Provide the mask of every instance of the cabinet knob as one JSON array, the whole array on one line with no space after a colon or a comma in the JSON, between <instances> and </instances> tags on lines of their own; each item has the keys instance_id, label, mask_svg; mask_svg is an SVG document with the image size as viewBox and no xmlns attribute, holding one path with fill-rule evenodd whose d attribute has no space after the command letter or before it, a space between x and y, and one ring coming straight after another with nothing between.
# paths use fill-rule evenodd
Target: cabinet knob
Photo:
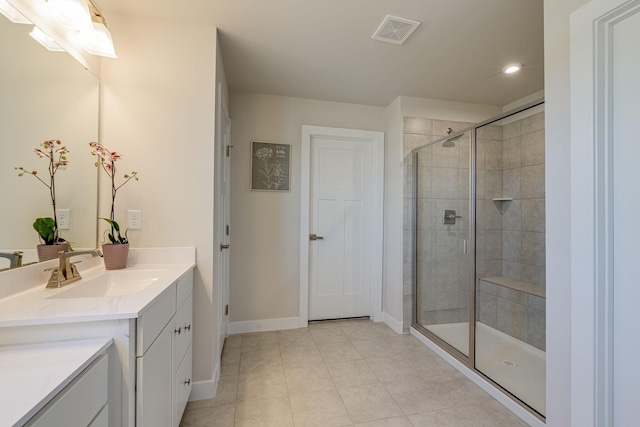
<instances>
[{"instance_id":1,"label":"cabinet knob","mask_svg":"<svg viewBox=\"0 0 640 427\"><path fill-rule=\"evenodd\" d=\"M191 325L189 325L191 324L187 325L184 327L185 331L189 331L191 329Z\"/></svg>"},{"instance_id":2,"label":"cabinet knob","mask_svg":"<svg viewBox=\"0 0 640 427\"><path fill-rule=\"evenodd\" d=\"M184 381L184 384L188 386L190 385L191 381L191 379L187 379L189 380Z\"/></svg>"},{"instance_id":3,"label":"cabinet knob","mask_svg":"<svg viewBox=\"0 0 640 427\"><path fill-rule=\"evenodd\" d=\"M182 330L182 327L180 327L174 330L176 331L173 331L177 334L181 334Z\"/></svg>"}]
</instances>

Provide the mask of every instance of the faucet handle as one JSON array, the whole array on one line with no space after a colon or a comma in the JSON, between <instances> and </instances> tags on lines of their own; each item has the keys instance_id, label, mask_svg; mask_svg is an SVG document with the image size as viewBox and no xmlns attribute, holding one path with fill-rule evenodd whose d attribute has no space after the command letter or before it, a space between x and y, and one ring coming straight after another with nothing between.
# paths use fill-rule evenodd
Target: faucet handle
<instances>
[{"instance_id":1,"label":"faucet handle","mask_svg":"<svg viewBox=\"0 0 640 427\"><path fill-rule=\"evenodd\" d=\"M67 279L76 277L80 277L80 276L77 269L75 265L74 264L76 263L72 263L71 266L71 274L67 276Z\"/></svg>"}]
</instances>

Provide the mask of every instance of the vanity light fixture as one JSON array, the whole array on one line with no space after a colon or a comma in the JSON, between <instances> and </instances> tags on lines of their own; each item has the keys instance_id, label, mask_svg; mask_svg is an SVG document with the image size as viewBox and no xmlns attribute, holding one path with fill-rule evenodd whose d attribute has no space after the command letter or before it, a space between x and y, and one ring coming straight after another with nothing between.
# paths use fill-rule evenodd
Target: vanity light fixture
<instances>
[{"instance_id":1,"label":"vanity light fixture","mask_svg":"<svg viewBox=\"0 0 640 427\"><path fill-rule=\"evenodd\" d=\"M62 26L75 30L83 30L92 27L91 14L89 10L89 6L86 0L47 0L47 8L49 12Z\"/></svg>"},{"instance_id":2,"label":"vanity light fixture","mask_svg":"<svg viewBox=\"0 0 640 427\"><path fill-rule=\"evenodd\" d=\"M79 32L77 39L80 46L90 54L112 58L117 58L114 47L111 35L106 26L104 18L94 5L90 1L92 16L92 25L91 29L86 29Z\"/></svg>"},{"instance_id":3,"label":"vanity light fixture","mask_svg":"<svg viewBox=\"0 0 640 427\"><path fill-rule=\"evenodd\" d=\"M9 20L14 23L21 24L31 24L31 21L25 17L19 12L10 4L5 0L0 0L0 12Z\"/></svg>"},{"instance_id":4,"label":"vanity light fixture","mask_svg":"<svg viewBox=\"0 0 640 427\"><path fill-rule=\"evenodd\" d=\"M36 26L35 25L33 29L29 34L29 35L48 50L58 52L64 52L64 49L53 39Z\"/></svg>"},{"instance_id":5,"label":"vanity light fixture","mask_svg":"<svg viewBox=\"0 0 640 427\"><path fill-rule=\"evenodd\" d=\"M512 74L516 73L522 69L523 65L518 63L514 63L507 66L503 69L503 72L506 74Z\"/></svg>"}]
</instances>

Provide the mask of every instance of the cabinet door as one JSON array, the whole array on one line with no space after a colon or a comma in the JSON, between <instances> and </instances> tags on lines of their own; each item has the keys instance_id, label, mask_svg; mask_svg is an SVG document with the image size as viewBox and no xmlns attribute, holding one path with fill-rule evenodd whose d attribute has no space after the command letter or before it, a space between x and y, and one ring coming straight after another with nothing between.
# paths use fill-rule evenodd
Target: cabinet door
<instances>
[{"instance_id":1,"label":"cabinet door","mask_svg":"<svg viewBox=\"0 0 640 427\"><path fill-rule=\"evenodd\" d=\"M193 308L192 295L190 295L178 311L174 318L174 367L178 367L187 351L192 341L192 310Z\"/></svg>"},{"instance_id":2,"label":"cabinet door","mask_svg":"<svg viewBox=\"0 0 640 427\"><path fill-rule=\"evenodd\" d=\"M172 362L172 349L173 321L164 329L142 357L137 357L136 426L159 427L172 426L172 385L173 381Z\"/></svg>"},{"instance_id":3,"label":"cabinet door","mask_svg":"<svg viewBox=\"0 0 640 427\"><path fill-rule=\"evenodd\" d=\"M177 369L175 377L174 388L175 405L174 408L174 426L178 427L185 409L192 387L192 348L190 345L187 352Z\"/></svg>"}]
</instances>

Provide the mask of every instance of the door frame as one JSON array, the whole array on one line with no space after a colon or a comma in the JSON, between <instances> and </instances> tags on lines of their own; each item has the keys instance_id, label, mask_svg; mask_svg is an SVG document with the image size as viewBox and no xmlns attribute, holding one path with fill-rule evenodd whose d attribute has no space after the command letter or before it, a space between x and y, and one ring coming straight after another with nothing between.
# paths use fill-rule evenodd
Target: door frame
<instances>
[{"instance_id":1,"label":"door frame","mask_svg":"<svg viewBox=\"0 0 640 427\"><path fill-rule=\"evenodd\" d=\"M348 141L366 142L372 144L372 179L373 183L372 200L372 252L371 275L372 279L371 288L371 306L370 315L373 321L379 322L383 320L382 303L382 272L383 250L383 218L384 196L384 132L302 125L301 154L300 241L300 270L299 313L299 327L308 327L309 281L309 240L311 151L311 139L317 137L323 137Z\"/></svg>"},{"instance_id":2,"label":"door frame","mask_svg":"<svg viewBox=\"0 0 640 427\"><path fill-rule=\"evenodd\" d=\"M613 426L613 343L614 321L613 291L614 287L613 266L613 160L611 154L614 143L613 124L613 27L622 20L640 11L640 0L593 0L571 15L570 43L571 85L571 262L571 337L572 341L571 364L571 420L573 425Z\"/></svg>"},{"instance_id":3,"label":"door frame","mask_svg":"<svg viewBox=\"0 0 640 427\"><path fill-rule=\"evenodd\" d=\"M217 301L218 322L215 340L216 357L221 357L224 341L228 334L228 316L225 312L225 307L229 302L229 281L224 279L224 263L225 255L229 258L230 254L223 254L219 249L219 245L225 242L229 243L230 237L226 236L224 223L225 215L221 208L222 192L223 173L228 173L226 182L230 186L230 161L227 155L227 147L231 142L231 121L226 100L223 95L222 84L218 83L217 87L216 138L214 152L214 199L214 257L215 297ZM224 125L226 127L227 139L222 138ZM225 209L229 209L230 198ZM229 277L229 268L225 273ZM227 167L223 167L225 162L228 162ZM230 197L230 187L227 191Z\"/></svg>"}]
</instances>

